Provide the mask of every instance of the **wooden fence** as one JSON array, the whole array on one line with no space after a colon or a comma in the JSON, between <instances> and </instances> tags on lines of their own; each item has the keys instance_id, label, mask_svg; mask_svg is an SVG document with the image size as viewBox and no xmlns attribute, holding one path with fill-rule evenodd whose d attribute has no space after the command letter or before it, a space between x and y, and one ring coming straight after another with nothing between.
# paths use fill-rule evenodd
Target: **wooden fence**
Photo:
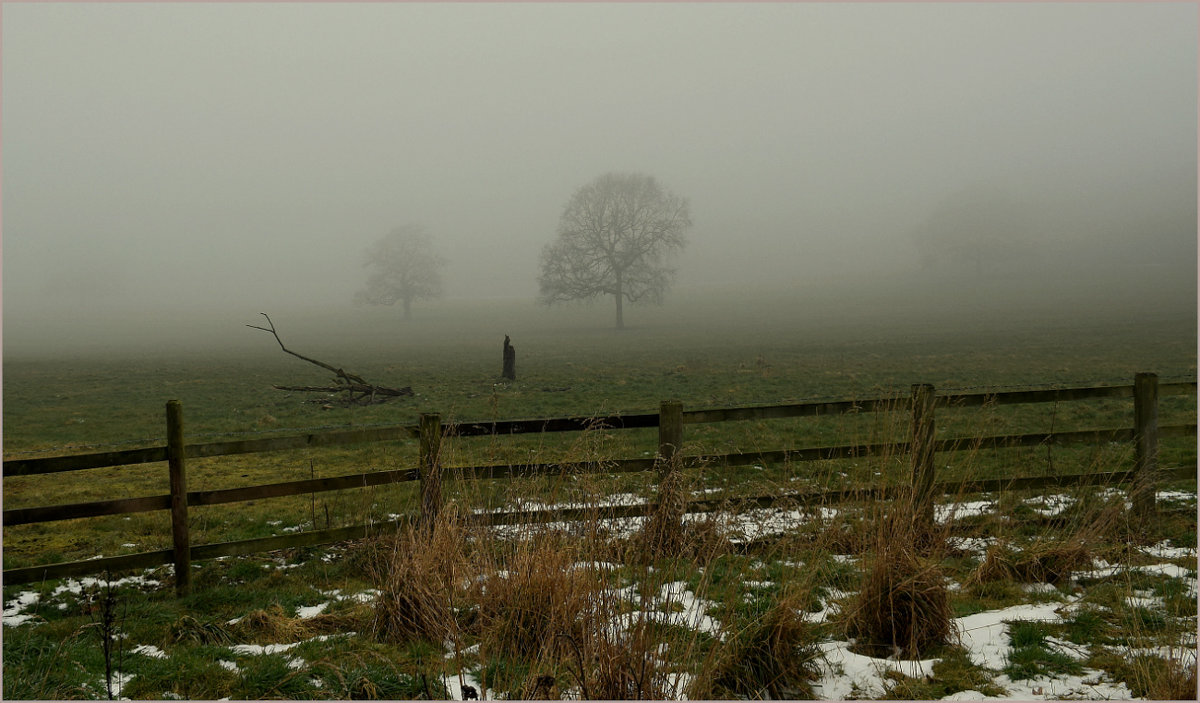
<instances>
[{"instance_id":1,"label":"wooden fence","mask_svg":"<svg viewBox=\"0 0 1200 703\"><path fill-rule=\"evenodd\" d=\"M1156 444L1161 437L1196 437L1196 424L1159 426L1157 414L1159 394L1195 393L1196 381L1159 385L1155 374L1136 375L1133 385L938 395L930 384L913 385L910 397L684 411L678 401L663 401L659 413L483 422L443 423L437 414L421 414L419 424L202 444L185 444L182 404L175 399L166 403L167 446L121 451L3 461L4 477L73 471L165 461L169 467L169 491L166 495L3 510L5 526L169 509L172 517L173 549L5 570L3 582L12 584L174 563L177 593L189 592L191 561L358 539L380 529L380 523L213 544L191 545L188 530L188 507L420 481L420 520L435 516L441 504L441 479L479 479L576 473L614 473L659 470L662 476L682 468L719 464L730 466L906 454L911 457L911 483L906 489L931 517L936 494L1130 483L1134 510L1146 516L1154 511L1155 485L1163 479L1196 477L1196 467L1159 469ZM218 490L187 491L186 466L188 459L415 438L419 440L418 467ZM909 441L711 455L679 456L685 424L820 416L909 409L912 427ZM442 442L452 437L642 428L659 427L658 454L653 458L541 464L442 467ZM1133 428L935 439L935 409L1133 397ZM993 448L1102 443L1135 442L1134 468L1124 471L937 483L934 453ZM896 496L896 488L867 487L850 489L788 493L739 499L736 509L839 501L854 498ZM598 513L596 508L470 514L467 519L486 525L578 519ZM615 518L651 515L656 504L602 507L600 517ZM688 500L686 512L704 512L731 508L729 500Z\"/></svg>"}]
</instances>

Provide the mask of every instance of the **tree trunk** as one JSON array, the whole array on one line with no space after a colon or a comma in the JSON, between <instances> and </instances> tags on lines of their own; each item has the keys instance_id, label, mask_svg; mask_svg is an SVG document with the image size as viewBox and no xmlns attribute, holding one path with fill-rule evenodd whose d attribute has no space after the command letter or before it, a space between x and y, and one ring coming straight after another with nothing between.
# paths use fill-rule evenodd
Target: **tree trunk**
<instances>
[{"instance_id":1,"label":"tree trunk","mask_svg":"<svg viewBox=\"0 0 1200 703\"><path fill-rule=\"evenodd\" d=\"M503 353L503 357L502 376L506 379L516 381L515 372L515 348L511 345L509 336L506 335L504 340Z\"/></svg>"}]
</instances>

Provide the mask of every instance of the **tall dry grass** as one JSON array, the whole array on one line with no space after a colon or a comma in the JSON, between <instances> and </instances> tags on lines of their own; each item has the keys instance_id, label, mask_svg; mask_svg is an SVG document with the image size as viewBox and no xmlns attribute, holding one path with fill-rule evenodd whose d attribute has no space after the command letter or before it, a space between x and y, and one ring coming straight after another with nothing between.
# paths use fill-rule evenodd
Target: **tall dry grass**
<instances>
[{"instance_id":1,"label":"tall dry grass","mask_svg":"<svg viewBox=\"0 0 1200 703\"><path fill-rule=\"evenodd\" d=\"M656 488L657 508L633 530L603 519L603 503L622 477L564 475L505 481L502 486L461 481L436 521L421 528L406 527L376 543L371 572L381 594L371 624L377 638L395 642L423 641L451 648L455 666L477 667L483 688L515 698L645 699L809 696L819 671L821 639L832 632L854 638L858 652L914 659L955 643L957 636L945 569L951 526L924 520L913 495L824 514L820 505L802 508L813 519L789 533L733 541L735 524L748 535L770 533L771 511L762 511L762 526L718 512L682 519L683 505L699 482L695 473L669 472ZM1032 540L1011 524L986 520L977 528L1000 538L971 578L979 584L997 579L1060 582L1092 562L1095 546L1127 532L1125 512L1104 501L1092 501L1068 515L1066 531L1057 524ZM765 562L801 564L763 607L747 609L735 601L744 595L710 579L719 558L750 554ZM831 554L863 553L859 575L833 624L816 624L808 613L826 584L819 564ZM528 522L496 528L482 527L469 505L526 506L532 492L539 504L586 507L587 518L568 524ZM760 493L844 484L845 475L834 461L785 467L783 483L762 486ZM869 457L864 468L886 485L905 485L911 469L907 455ZM867 443L902 437L909 419L904 412L880 413L855 441ZM710 602L720 616L716 632L670 619L692 606L692 600ZM605 442L586 431L558 460L601 462ZM667 584L682 564L691 575L688 599ZM977 449L956 456L959 471L968 475ZM755 579L748 568L733 580ZM453 464L452 443L443 459Z\"/></svg>"}]
</instances>

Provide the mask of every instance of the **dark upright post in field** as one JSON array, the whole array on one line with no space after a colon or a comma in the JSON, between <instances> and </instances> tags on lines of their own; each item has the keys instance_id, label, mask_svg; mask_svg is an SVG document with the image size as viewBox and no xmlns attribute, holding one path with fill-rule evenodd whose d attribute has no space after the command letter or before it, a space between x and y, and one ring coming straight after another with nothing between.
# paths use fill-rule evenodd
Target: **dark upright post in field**
<instances>
[{"instance_id":1,"label":"dark upright post in field","mask_svg":"<svg viewBox=\"0 0 1200 703\"><path fill-rule=\"evenodd\" d=\"M503 354L503 365L502 374L503 378L516 381L515 372L515 349L510 343L510 339L507 334L504 339Z\"/></svg>"},{"instance_id":2,"label":"dark upright post in field","mask_svg":"<svg viewBox=\"0 0 1200 703\"><path fill-rule=\"evenodd\" d=\"M184 451L184 432L181 400L169 400L166 405L167 433L167 451L170 481L174 569L177 596L184 596L189 593L191 580L189 535L187 511L187 492Z\"/></svg>"},{"instance_id":3,"label":"dark upright post in field","mask_svg":"<svg viewBox=\"0 0 1200 703\"><path fill-rule=\"evenodd\" d=\"M421 495L420 520L421 524L432 527L440 510L442 500L441 483L441 463L440 458L442 434L442 427L439 414L420 414L419 429L419 475Z\"/></svg>"},{"instance_id":4,"label":"dark upright post in field","mask_svg":"<svg viewBox=\"0 0 1200 703\"><path fill-rule=\"evenodd\" d=\"M912 389L912 431L911 454L913 501L916 519L928 527L933 526L933 495L932 490L935 472L934 459L935 437L934 405L935 401L935 388L928 384L913 384Z\"/></svg>"},{"instance_id":5,"label":"dark upright post in field","mask_svg":"<svg viewBox=\"0 0 1200 703\"><path fill-rule=\"evenodd\" d=\"M682 444L682 403L678 401L662 401L660 405L659 422L659 438L657 458L659 478L658 504L654 513L650 516L646 529L647 545L652 557L675 556L682 545L682 521L686 507L682 484L680 451Z\"/></svg>"},{"instance_id":6,"label":"dark upright post in field","mask_svg":"<svg viewBox=\"0 0 1200 703\"><path fill-rule=\"evenodd\" d=\"M1156 508L1158 413L1157 405L1158 393L1158 384L1157 375L1152 373L1139 373L1135 375L1134 388L1135 456L1135 472L1131 499L1135 515L1144 519L1150 518L1155 514Z\"/></svg>"}]
</instances>

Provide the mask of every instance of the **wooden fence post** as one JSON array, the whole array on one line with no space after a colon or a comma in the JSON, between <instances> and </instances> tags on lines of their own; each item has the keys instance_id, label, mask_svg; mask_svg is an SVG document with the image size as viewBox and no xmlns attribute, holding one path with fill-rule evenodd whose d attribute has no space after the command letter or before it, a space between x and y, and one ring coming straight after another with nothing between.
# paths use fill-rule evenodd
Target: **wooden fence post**
<instances>
[{"instance_id":1,"label":"wooden fence post","mask_svg":"<svg viewBox=\"0 0 1200 703\"><path fill-rule=\"evenodd\" d=\"M683 490L680 468L681 460L680 451L682 444L682 403L678 401L662 401L660 405L659 422L659 439L656 459L659 482L657 507L647 520L645 531L649 553L652 558L675 556L683 545L682 530L686 499Z\"/></svg>"},{"instance_id":2,"label":"wooden fence post","mask_svg":"<svg viewBox=\"0 0 1200 703\"><path fill-rule=\"evenodd\" d=\"M1157 375L1153 373L1139 373L1134 376L1135 474L1133 482L1131 500L1135 515L1144 519L1153 517L1156 510L1158 435L1158 384Z\"/></svg>"},{"instance_id":3,"label":"wooden fence post","mask_svg":"<svg viewBox=\"0 0 1200 703\"><path fill-rule=\"evenodd\" d=\"M184 434L182 404L180 400L169 400L166 405L167 435L167 450L170 484L174 569L177 596L185 596L190 592L191 582L191 567L187 503L187 489L184 450Z\"/></svg>"},{"instance_id":4,"label":"wooden fence post","mask_svg":"<svg viewBox=\"0 0 1200 703\"><path fill-rule=\"evenodd\" d=\"M419 473L421 500L420 511L420 523L432 527L440 511L442 501L441 480L441 463L440 459L442 435L442 427L439 413L420 414L419 433Z\"/></svg>"},{"instance_id":5,"label":"wooden fence post","mask_svg":"<svg viewBox=\"0 0 1200 703\"><path fill-rule=\"evenodd\" d=\"M659 424L659 440L658 453L664 463L668 467L673 466L682 444L682 433L683 429L682 414L682 403L678 401L662 401L660 405Z\"/></svg>"},{"instance_id":6,"label":"wooden fence post","mask_svg":"<svg viewBox=\"0 0 1200 703\"><path fill-rule=\"evenodd\" d=\"M935 389L931 384L913 384L912 389L912 431L911 454L913 505L915 518L926 526L932 526L934 521L933 498L932 490L935 474L935 421L934 417Z\"/></svg>"}]
</instances>

